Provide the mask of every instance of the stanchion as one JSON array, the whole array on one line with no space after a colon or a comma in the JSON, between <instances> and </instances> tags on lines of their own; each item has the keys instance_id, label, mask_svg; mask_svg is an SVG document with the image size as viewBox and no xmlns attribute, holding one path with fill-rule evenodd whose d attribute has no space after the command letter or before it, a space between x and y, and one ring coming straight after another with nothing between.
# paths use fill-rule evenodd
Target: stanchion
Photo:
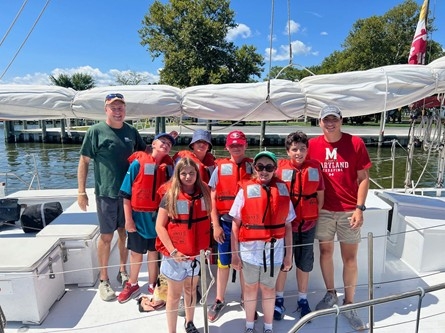
<instances>
[{"instance_id":1,"label":"stanchion","mask_svg":"<svg viewBox=\"0 0 445 333\"><path fill-rule=\"evenodd\" d=\"M200 252L200 258L201 266L200 264L201 274L201 291L207 291L207 273L205 267L207 265L206 261L205 252L206 251L202 250ZM204 321L204 333L209 333L209 326L207 312L207 296L203 297L203 301L204 300L202 304L203 309Z\"/></svg>"}]
</instances>

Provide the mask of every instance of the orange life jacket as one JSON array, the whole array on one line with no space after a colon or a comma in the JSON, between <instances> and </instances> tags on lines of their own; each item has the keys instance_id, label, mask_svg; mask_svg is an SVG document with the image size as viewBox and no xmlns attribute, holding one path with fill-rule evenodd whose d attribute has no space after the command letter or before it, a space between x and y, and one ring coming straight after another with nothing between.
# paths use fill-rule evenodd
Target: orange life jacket
<instances>
[{"instance_id":1,"label":"orange life jacket","mask_svg":"<svg viewBox=\"0 0 445 333\"><path fill-rule=\"evenodd\" d=\"M129 162L131 160L137 159L140 165L139 172L134 181L132 186L131 205L133 210L138 211L155 211L159 208L160 198L157 192L158 188L167 181L169 180L173 172L173 160L168 155L164 156L160 163L157 165L155 158L150 154L141 151L133 153L129 158Z\"/></svg>"},{"instance_id":2,"label":"orange life jacket","mask_svg":"<svg viewBox=\"0 0 445 333\"><path fill-rule=\"evenodd\" d=\"M178 197L176 206L177 208L178 216L173 217L169 216L169 221L167 225L167 230L173 245L179 252L192 257L198 256L201 250L209 249L210 243L210 232L211 228L210 217L206 210L205 203L202 193L191 196L181 191ZM169 257L169 253L158 237L156 239L156 250Z\"/></svg>"},{"instance_id":3,"label":"orange life jacket","mask_svg":"<svg viewBox=\"0 0 445 333\"><path fill-rule=\"evenodd\" d=\"M211 174L213 173L215 166L215 157L211 153L207 152L203 160L204 161L200 161L192 151L186 150L177 152L172 159L177 163L178 158L185 158L187 157L192 159L198 165L201 178L206 184L209 182Z\"/></svg>"},{"instance_id":4,"label":"orange life jacket","mask_svg":"<svg viewBox=\"0 0 445 333\"><path fill-rule=\"evenodd\" d=\"M268 242L278 239L284 238L285 234L285 225L286 219L289 213L289 193L285 183L274 176L268 185L263 185L256 179L241 182L241 188L243 189L245 202L241 210L241 224L239 234L239 242L247 241L260 240Z\"/></svg>"},{"instance_id":5,"label":"orange life jacket","mask_svg":"<svg viewBox=\"0 0 445 333\"><path fill-rule=\"evenodd\" d=\"M321 176L319 162L312 160L305 161L301 168L296 168L290 160L279 160L278 164L277 175L279 177L287 184L292 202L294 206L297 218L296 217L296 222L313 221L318 219L318 207L317 190L319 186Z\"/></svg>"},{"instance_id":6,"label":"orange life jacket","mask_svg":"<svg viewBox=\"0 0 445 333\"><path fill-rule=\"evenodd\" d=\"M216 186L216 206L217 210L220 215L228 213L233 203L239 188L239 181L243 180L247 180L251 178L253 172L252 159L250 158L245 158L238 164L232 161L228 158L222 158L215 161L218 168L218 182Z\"/></svg>"}]
</instances>

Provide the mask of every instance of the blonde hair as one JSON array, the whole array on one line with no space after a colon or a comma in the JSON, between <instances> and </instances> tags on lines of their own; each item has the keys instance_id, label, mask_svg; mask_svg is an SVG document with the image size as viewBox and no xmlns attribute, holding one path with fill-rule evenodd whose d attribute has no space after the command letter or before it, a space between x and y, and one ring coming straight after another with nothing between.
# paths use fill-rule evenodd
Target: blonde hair
<instances>
[{"instance_id":1,"label":"blonde hair","mask_svg":"<svg viewBox=\"0 0 445 333\"><path fill-rule=\"evenodd\" d=\"M167 210L169 216L173 217L177 217L177 201L180 191L181 193L182 184L180 178L180 174L183 168L188 167L193 167L196 173L195 190L198 189L202 193L205 206L207 213L210 214L212 207L210 192L209 188L207 184L203 182L200 174L198 165L191 158L185 157L187 158L181 158L175 167L173 175L170 181L171 183L170 187L165 195L166 199L166 205L165 209Z\"/></svg>"}]
</instances>

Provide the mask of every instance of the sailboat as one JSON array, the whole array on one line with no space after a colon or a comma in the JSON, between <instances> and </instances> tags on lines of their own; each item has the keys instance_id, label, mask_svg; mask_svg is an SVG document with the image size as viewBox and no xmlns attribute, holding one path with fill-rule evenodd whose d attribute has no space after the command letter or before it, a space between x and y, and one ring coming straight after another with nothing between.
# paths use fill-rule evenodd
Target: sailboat
<instances>
[{"instance_id":1,"label":"sailboat","mask_svg":"<svg viewBox=\"0 0 445 333\"><path fill-rule=\"evenodd\" d=\"M273 120L294 119L305 116L317 117L319 108L335 97L345 116L363 115L397 108L435 94L445 94L445 57L426 65L398 65L381 67L366 71L309 77L297 82L274 80L265 83L212 85L179 89L167 86L137 86L103 87L81 92L59 87L0 85L0 120L28 120L74 118L102 119L103 97L109 92L122 91L128 102L128 119L136 119L157 116L187 116L207 119L230 120ZM102 301L97 293L98 264L96 258L98 230L94 204L84 213L77 205L77 189L59 190L25 190L10 194L1 200L8 203L8 214L15 209L20 214L24 206L33 206L58 201L64 212L36 234L24 234L19 220L10 217L0 233L0 332L123 332L166 331L166 313L163 309L139 313L137 300L123 304ZM439 333L445 326L445 262L441 256L445 248L445 202L441 188L416 189L408 193L404 190L369 190L358 260L360 269L356 295L357 304L313 312L301 320L296 309L296 280L289 275L285 291L286 312L283 320L274 323L274 332L351 332L350 327L340 313L354 306L369 325L369 331L388 332L401 331ZM196 308L195 323L201 332L217 332L243 331L245 316L240 304L240 289L238 283L229 283L226 298L228 304L219 320L213 323L207 322L206 307L214 298L215 265L205 265L202 274L202 304ZM309 303L315 305L325 292L320 267L316 264L310 278ZM118 271L118 251L114 243L110 263L111 277ZM335 278L339 294L343 294L341 272L337 270ZM145 289L149 274L143 269L140 275L140 285ZM337 248L334 265L341 268L341 259ZM91 203L95 203L93 190L88 188ZM110 281L117 290L117 281ZM320 255L315 245L315 256ZM202 253L208 259L211 253ZM6 210L0 210L2 217Z\"/></svg>"}]
</instances>

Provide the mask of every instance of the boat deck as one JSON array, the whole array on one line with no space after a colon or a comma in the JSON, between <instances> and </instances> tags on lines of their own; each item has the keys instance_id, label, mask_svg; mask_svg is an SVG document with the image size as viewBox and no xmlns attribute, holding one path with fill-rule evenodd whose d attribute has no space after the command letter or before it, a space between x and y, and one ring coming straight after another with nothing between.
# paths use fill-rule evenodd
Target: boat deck
<instances>
[{"instance_id":1,"label":"boat deck","mask_svg":"<svg viewBox=\"0 0 445 333\"><path fill-rule=\"evenodd\" d=\"M167 332L165 308L149 313L139 313L136 300L131 300L123 305L115 301L106 303L99 298L97 281L93 287L79 287L75 285L66 285L64 295L52 306L48 315L40 325L25 324L21 322L8 321L4 332L33 332L37 333L70 332L145 332L149 330L155 332ZM398 294L443 283L445 279L445 271L433 271L418 273L385 248L384 268L373 289L374 298ZM419 297L411 297L374 306L374 332L415 332ZM240 305L240 286L236 283L229 282L226 298L227 305L221 317L215 323L209 323L209 331L205 330L204 310L201 305L196 308L194 323L200 332L224 333L229 332L244 332L245 315ZM445 322L445 289L425 294L422 301L419 332L437 333L444 332ZM286 315L283 320L274 322L274 333L290 332L299 319L299 314L296 310L296 283L294 274L289 274L285 292ZM345 318L340 315L337 322L335 314L315 318L298 332L353 332ZM320 276L319 270L314 270L311 276L312 284L308 298L311 308L314 309L317 302L324 296L325 290L319 286ZM22 231L18 227L4 226L0 234L0 244L8 237L16 237ZM111 254L110 265L110 277L115 277L118 271L118 248L114 247ZM366 284L359 284L356 293L356 302L368 300L368 289ZM147 289L148 274L145 263L141 270L139 283L142 291ZM263 321L260 300L258 304L259 319L256 325L256 332L262 332ZM364 321L369 322L367 308L357 310ZM215 285L208 292L207 304L211 304L214 299ZM341 303L343 290L341 280L336 278L339 295L339 303ZM113 278L110 283L118 293L121 289L117 281ZM178 318L178 332L183 332L183 318ZM216 268L213 264L210 268L213 276L216 277ZM17 308L23 302L28 302L24 299L17 299ZM207 283L213 278L207 271ZM359 275L366 275L361 265ZM72 211L76 206L71 206L71 213L77 213ZM4 276L0 272L0 283Z\"/></svg>"}]
</instances>

